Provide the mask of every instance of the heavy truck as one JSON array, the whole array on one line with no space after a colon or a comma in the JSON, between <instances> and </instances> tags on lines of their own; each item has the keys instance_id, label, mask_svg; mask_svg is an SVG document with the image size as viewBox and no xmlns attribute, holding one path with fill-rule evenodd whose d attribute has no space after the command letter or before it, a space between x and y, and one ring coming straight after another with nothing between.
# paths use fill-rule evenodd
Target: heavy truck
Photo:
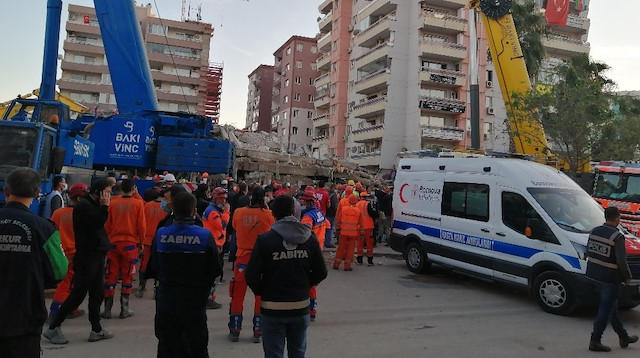
<instances>
[{"instance_id":1,"label":"heavy truck","mask_svg":"<svg viewBox=\"0 0 640 358\"><path fill-rule=\"evenodd\" d=\"M119 113L104 117L86 113L75 119L70 118L68 105L55 99L55 89L62 6L62 0L48 0L41 85L38 99L15 98L9 105L0 123L0 187L4 185L5 178L12 169L26 166L38 171L42 178L41 193L49 193L54 176L64 174L70 183L80 181L88 183L97 176L107 176L107 171L148 172L166 170L185 173L202 172L226 174L231 173L235 149L231 142L213 136L213 123L203 116L181 112L168 112L159 110L141 31L135 12L134 0L94 0L95 7ZM35 200L32 210L37 211L39 203ZM0 200L4 200L4 195L0 192Z\"/></svg>"}]
</instances>

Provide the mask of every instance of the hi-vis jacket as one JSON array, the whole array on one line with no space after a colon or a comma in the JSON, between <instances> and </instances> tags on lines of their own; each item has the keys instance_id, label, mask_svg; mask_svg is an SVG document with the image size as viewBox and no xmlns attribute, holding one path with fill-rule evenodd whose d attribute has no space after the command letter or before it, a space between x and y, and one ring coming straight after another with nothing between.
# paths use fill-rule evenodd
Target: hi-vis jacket
<instances>
[{"instance_id":1,"label":"hi-vis jacket","mask_svg":"<svg viewBox=\"0 0 640 358\"><path fill-rule=\"evenodd\" d=\"M623 235L614 227L605 225L594 228L590 234L587 245L587 252L588 256L587 263L587 276L598 281L608 283L622 282L631 278L631 273L626 260L625 239Z\"/></svg>"},{"instance_id":2,"label":"hi-vis jacket","mask_svg":"<svg viewBox=\"0 0 640 358\"><path fill-rule=\"evenodd\" d=\"M340 215L335 217L337 218L335 220L336 230L340 230L340 236L346 236L356 237L363 234L364 227L364 223L362 214L360 210L354 205L347 204L340 211Z\"/></svg>"},{"instance_id":3,"label":"hi-vis jacket","mask_svg":"<svg viewBox=\"0 0 640 358\"><path fill-rule=\"evenodd\" d=\"M321 248L324 248L325 234L327 229L331 229L331 224L326 218L324 214L315 206L311 206L311 207L303 210L302 213L301 223L306 224L310 226L312 231L318 239Z\"/></svg>"},{"instance_id":4,"label":"hi-vis jacket","mask_svg":"<svg viewBox=\"0 0 640 358\"><path fill-rule=\"evenodd\" d=\"M369 201L365 200L361 200L357 202L356 206L360 211L362 215L363 221L363 229L367 230L369 229L373 229L375 225L374 220L369 214L368 210L368 206L370 205Z\"/></svg>"},{"instance_id":5,"label":"hi-vis jacket","mask_svg":"<svg viewBox=\"0 0 640 358\"><path fill-rule=\"evenodd\" d=\"M220 208L213 202L205 211L203 217L203 223L204 227L208 229L212 234L216 244L218 247L222 247L226 240L226 229L230 219L230 215L229 211L225 211Z\"/></svg>"}]
</instances>

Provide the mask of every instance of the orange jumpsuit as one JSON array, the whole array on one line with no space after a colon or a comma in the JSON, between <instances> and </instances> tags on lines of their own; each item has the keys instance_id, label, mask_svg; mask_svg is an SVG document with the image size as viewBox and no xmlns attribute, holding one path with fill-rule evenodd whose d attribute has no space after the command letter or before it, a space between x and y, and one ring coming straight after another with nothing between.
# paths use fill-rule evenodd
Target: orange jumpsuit
<instances>
[{"instance_id":1,"label":"orange jumpsuit","mask_svg":"<svg viewBox=\"0 0 640 358\"><path fill-rule=\"evenodd\" d=\"M109 237L111 244L111 248L107 253L107 259L105 285L105 297L109 298L114 296L119 271L121 271L122 286L121 293L124 295L130 295L132 288L132 278L136 271L136 264L138 260L138 251L137 246L144 241L146 230L146 223L144 213L144 202L129 196L121 196L111 201L108 209L109 213L108 218L105 224L105 229Z\"/></svg>"},{"instance_id":2,"label":"orange jumpsuit","mask_svg":"<svg viewBox=\"0 0 640 358\"><path fill-rule=\"evenodd\" d=\"M366 243L368 257L373 257L373 247L374 243L373 238L373 231L375 224L373 218L369 215L368 211L368 207L369 203L366 199L361 199L355 206L360 210L363 220L364 238L357 240L357 256L363 256L363 244Z\"/></svg>"},{"instance_id":3,"label":"orange jumpsuit","mask_svg":"<svg viewBox=\"0 0 640 358\"><path fill-rule=\"evenodd\" d=\"M235 210L232 223L236 234L237 246L236 259L234 263L234 275L229 286L229 293L231 298L229 321L228 325L230 332L239 334L242 328L242 322L243 304L248 286L245 277L245 271L258 235L262 234L270 230L271 226L275 221L273 216L271 210L254 207L243 207ZM261 335L261 329L260 296L255 296L254 305L253 330L254 335Z\"/></svg>"},{"instance_id":4,"label":"orange jumpsuit","mask_svg":"<svg viewBox=\"0 0 640 358\"><path fill-rule=\"evenodd\" d=\"M226 228L229 222L230 216L230 211L223 211L214 205L210 205L205 211L203 215L203 226L209 230L212 234L217 247L220 252L226 240Z\"/></svg>"},{"instance_id":5,"label":"orange jumpsuit","mask_svg":"<svg viewBox=\"0 0 640 358\"><path fill-rule=\"evenodd\" d=\"M55 223L58 228L62 247L65 255L69 261L67 273L63 280L57 285L50 308L49 316L54 317L62 304L69 295L74 274L73 265L73 256L75 253L75 238L72 219L73 207L63 207L54 211L51 217L51 221Z\"/></svg>"},{"instance_id":6,"label":"orange jumpsuit","mask_svg":"<svg viewBox=\"0 0 640 358\"><path fill-rule=\"evenodd\" d=\"M334 269L338 269L344 259L344 270L352 270L352 265L356 241L363 233L364 224L361 212L355 205L347 204L349 205L343 207L339 216L337 214L335 221L336 230L340 230L339 242L333 266Z\"/></svg>"},{"instance_id":7,"label":"orange jumpsuit","mask_svg":"<svg viewBox=\"0 0 640 358\"><path fill-rule=\"evenodd\" d=\"M302 211L302 215L301 222L310 226L313 233L317 236L321 249L324 249L324 246L326 230L331 228L330 222L320 210L314 206L311 207ZM317 286L312 286L310 289L310 315L311 319L315 319L317 312Z\"/></svg>"},{"instance_id":8,"label":"orange jumpsuit","mask_svg":"<svg viewBox=\"0 0 640 358\"><path fill-rule=\"evenodd\" d=\"M161 208L161 203L158 201L150 201L144 205L144 213L146 224L146 231L144 239L142 243L143 247L142 260L140 267L141 275L139 276L143 277L143 274L146 270L150 255L150 248L158 225L161 220L166 217L167 213Z\"/></svg>"}]
</instances>

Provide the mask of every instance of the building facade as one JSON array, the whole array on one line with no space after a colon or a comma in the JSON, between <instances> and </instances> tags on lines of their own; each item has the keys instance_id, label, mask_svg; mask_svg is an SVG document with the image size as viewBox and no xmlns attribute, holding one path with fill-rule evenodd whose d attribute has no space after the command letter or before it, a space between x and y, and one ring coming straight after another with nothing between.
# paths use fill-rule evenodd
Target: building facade
<instances>
[{"instance_id":1,"label":"building facade","mask_svg":"<svg viewBox=\"0 0 640 358\"><path fill-rule=\"evenodd\" d=\"M272 115L271 130L276 131L280 137L283 148L286 152L302 155L310 155L312 149L313 127L313 119L315 115L314 101L316 96L316 88L314 84L319 74L315 63L318 57L317 39L299 36L292 36L278 49L273 54L275 59L272 95L272 104L271 111Z\"/></svg>"},{"instance_id":2,"label":"building facade","mask_svg":"<svg viewBox=\"0 0 640 358\"><path fill-rule=\"evenodd\" d=\"M171 111L186 111L204 115L216 121L218 117L222 68L221 64L209 64L210 41L213 33L212 24L197 22L184 22L161 19L152 14L150 5L136 7L136 12L140 23L160 110ZM64 55L61 65L63 75L57 82L61 93L91 108L97 108L102 113L111 113L117 110L98 22L93 8L69 4L69 18L66 24L67 35L63 45Z\"/></svg>"},{"instance_id":3,"label":"building facade","mask_svg":"<svg viewBox=\"0 0 640 358\"><path fill-rule=\"evenodd\" d=\"M249 76L248 95L246 115L245 129L251 131L263 131L267 132L271 131L271 114L273 85L274 75L274 66L264 64L257 67Z\"/></svg>"}]
</instances>

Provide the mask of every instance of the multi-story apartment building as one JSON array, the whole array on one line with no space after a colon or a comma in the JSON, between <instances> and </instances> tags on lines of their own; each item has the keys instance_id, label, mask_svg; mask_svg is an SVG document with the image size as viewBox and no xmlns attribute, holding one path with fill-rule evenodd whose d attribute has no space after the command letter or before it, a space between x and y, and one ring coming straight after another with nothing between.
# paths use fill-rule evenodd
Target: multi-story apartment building
<instances>
[{"instance_id":1,"label":"multi-story apartment building","mask_svg":"<svg viewBox=\"0 0 640 358\"><path fill-rule=\"evenodd\" d=\"M216 120L218 116L222 66L218 64L208 64L210 43L213 31L211 24L199 22L184 22L161 19L152 14L150 5L136 7L136 12L140 23L160 110L195 112ZM110 80L109 70L94 8L69 4L69 18L66 24L67 36L63 44L64 56L61 64L62 75L58 82L61 93L91 108L98 107L102 113L114 112L117 108Z\"/></svg>"},{"instance_id":2,"label":"multi-story apartment building","mask_svg":"<svg viewBox=\"0 0 640 358\"><path fill-rule=\"evenodd\" d=\"M279 134L284 150L290 153L303 154L311 154L313 128L313 119L315 115L314 102L316 91L314 84L319 73L316 67L316 61L318 54L317 39L299 36L292 36L278 49L273 54L275 59L273 85L271 129Z\"/></svg>"},{"instance_id":3,"label":"multi-story apartment building","mask_svg":"<svg viewBox=\"0 0 640 358\"><path fill-rule=\"evenodd\" d=\"M274 75L274 66L266 65L262 64L255 69L249 76L248 94L245 129L252 131L271 131L271 114L273 85Z\"/></svg>"}]
</instances>

